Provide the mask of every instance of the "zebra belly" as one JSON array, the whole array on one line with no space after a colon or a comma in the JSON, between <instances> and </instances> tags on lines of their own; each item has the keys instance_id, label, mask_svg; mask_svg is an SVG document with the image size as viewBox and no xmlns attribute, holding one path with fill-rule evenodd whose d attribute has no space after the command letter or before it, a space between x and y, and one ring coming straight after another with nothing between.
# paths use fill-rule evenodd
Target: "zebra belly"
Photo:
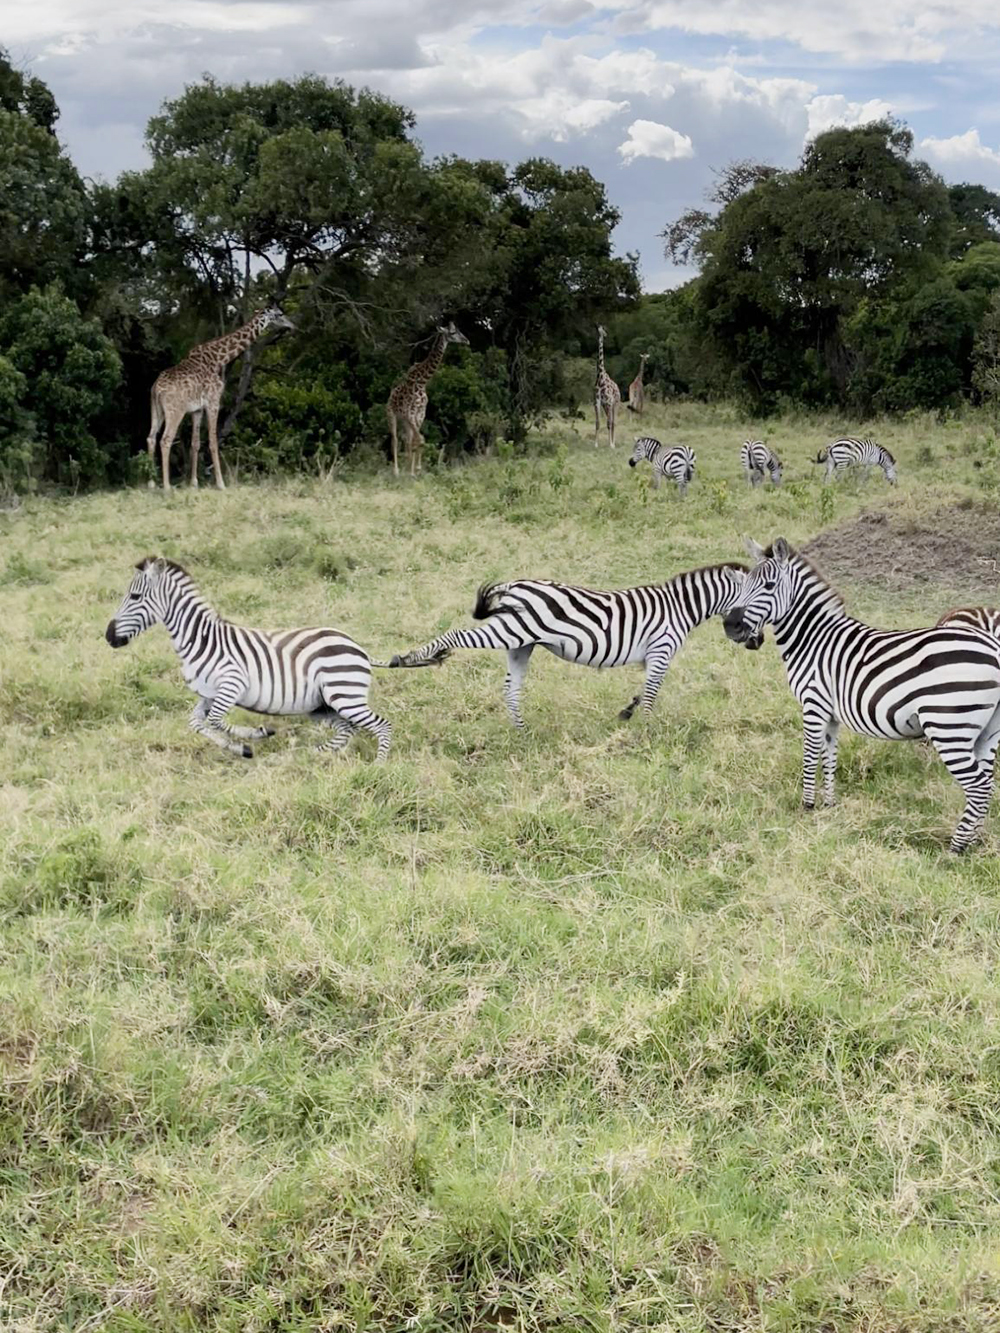
<instances>
[{"instance_id":1,"label":"zebra belly","mask_svg":"<svg viewBox=\"0 0 1000 1333\"><path fill-rule=\"evenodd\" d=\"M586 643L580 644L567 640L560 639L540 645L562 660L577 664L600 668L620 666L632 664L644 664L646 656L646 645L633 645L604 659L605 645L599 645L596 659L592 646Z\"/></svg>"}]
</instances>

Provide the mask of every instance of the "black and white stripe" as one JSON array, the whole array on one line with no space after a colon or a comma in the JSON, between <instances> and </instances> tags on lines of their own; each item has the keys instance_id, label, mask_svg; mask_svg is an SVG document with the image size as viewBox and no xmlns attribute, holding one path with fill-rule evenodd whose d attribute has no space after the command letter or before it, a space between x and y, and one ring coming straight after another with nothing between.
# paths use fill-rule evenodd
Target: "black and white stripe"
<instances>
[{"instance_id":1,"label":"black and white stripe","mask_svg":"<svg viewBox=\"0 0 1000 1333\"><path fill-rule=\"evenodd\" d=\"M966 807L952 837L951 851L962 851L976 836L985 820L994 784L994 760L1000 736L1000 643L981 630L952 625L912 631L879 631L847 615L840 599L811 565L780 537L768 551L750 543L758 564L747 577L745 599L725 616L726 633L737 642L758 639L766 622L772 623L792 691L802 706L804 731L803 800L807 807L815 805L816 767L822 756L825 802L833 805L838 733L841 722L860 734L887 739L928 738L966 795Z\"/></svg>"},{"instance_id":2,"label":"black and white stripe","mask_svg":"<svg viewBox=\"0 0 1000 1333\"><path fill-rule=\"evenodd\" d=\"M741 446L740 461L750 485L754 487L764 482L768 475L775 486L781 485L782 463L775 453L761 440L746 440Z\"/></svg>"},{"instance_id":3,"label":"black and white stripe","mask_svg":"<svg viewBox=\"0 0 1000 1333\"><path fill-rule=\"evenodd\" d=\"M652 437L636 437L635 446L628 465L634 467L643 460L648 460L653 467L654 489L658 489L662 478L667 478L677 483L680 493L684 495L688 484L694 476L696 458L693 450L687 446L666 446Z\"/></svg>"},{"instance_id":4,"label":"black and white stripe","mask_svg":"<svg viewBox=\"0 0 1000 1333\"><path fill-rule=\"evenodd\" d=\"M1000 609L981 606L975 607L955 608L946 613L937 623L939 627L948 625L978 629L1000 640Z\"/></svg>"},{"instance_id":5,"label":"black and white stripe","mask_svg":"<svg viewBox=\"0 0 1000 1333\"><path fill-rule=\"evenodd\" d=\"M221 618L201 597L192 579L182 567L167 559L149 557L139 562L128 590L106 633L108 644L118 649L151 625L163 622L181 661L185 684L200 697L191 718L191 728L226 750L250 759L253 753L247 741L274 735L272 728L229 726L224 717L236 705L264 715L308 715L332 727L336 733L321 749L339 752L359 728L372 732L377 737L377 757L384 760L390 747L390 723L370 710L367 700L373 664L364 650L349 637L332 628L303 628L273 633L237 626Z\"/></svg>"},{"instance_id":6,"label":"black and white stripe","mask_svg":"<svg viewBox=\"0 0 1000 1333\"><path fill-rule=\"evenodd\" d=\"M826 465L826 482L836 475L852 467L881 467L889 484L896 484L895 460L890 452L871 438L842 437L832 442L818 453L814 463Z\"/></svg>"},{"instance_id":7,"label":"black and white stripe","mask_svg":"<svg viewBox=\"0 0 1000 1333\"><path fill-rule=\"evenodd\" d=\"M737 564L723 564L681 573L663 584L612 591L599 591L542 580L521 580L482 586L471 615L490 622L481 628L451 631L411 652L391 658L390 666L406 667L442 663L454 648L506 649L508 667L504 691L506 702L516 727L524 726L519 700L533 650L538 646L569 662L598 668L644 664L647 671L643 689L619 715L628 720L639 704L649 714L669 664L693 627L737 604L742 595L747 567Z\"/></svg>"}]
</instances>

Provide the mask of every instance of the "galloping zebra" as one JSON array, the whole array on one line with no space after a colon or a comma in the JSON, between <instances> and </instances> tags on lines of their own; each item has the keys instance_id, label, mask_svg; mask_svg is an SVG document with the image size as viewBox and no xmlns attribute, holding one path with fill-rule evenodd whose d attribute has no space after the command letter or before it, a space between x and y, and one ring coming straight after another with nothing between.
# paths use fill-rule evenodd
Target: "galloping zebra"
<instances>
[{"instance_id":1,"label":"galloping zebra","mask_svg":"<svg viewBox=\"0 0 1000 1333\"><path fill-rule=\"evenodd\" d=\"M694 451L686 446L663 446L655 437L636 437L634 450L629 460L629 466L634 468L639 461L647 460L652 464L654 489L658 489L662 478L669 478L677 483L681 495L685 494L687 485L693 478L696 460Z\"/></svg>"},{"instance_id":2,"label":"galloping zebra","mask_svg":"<svg viewBox=\"0 0 1000 1333\"><path fill-rule=\"evenodd\" d=\"M747 543L758 563L747 577L744 598L724 618L726 634L737 642L759 639L765 623L772 623L793 693L802 706L804 734L803 799L808 809L815 805L817 764L822 755L825 803L833 805L839 727L842 722L863 735L889 739L928 738L966 795L966 807L951 839L951 851L960 852L975 838L985 820L994 784L994 759L1000 737L1000 643L980 630L950 626L902 632L877 630L848 616L839 597L810 564L780 537L768 551Z\"/></svg>"},{"instance_id":3,"label":"galloping zebra","mask_svg":"<svg viewBox=\"0 0 1000 1333\"><path fill-rule=\"evenodd\" d=\"M780 485L782 473L782 462L762 440L746 440L740 449L740 461L750 485L754 487L763 483L767 474L775 486Z\"/></svg>"},{"instance_id":4,"label":"galloping zebra","mask_svg":"<svg viewBox=\"0 0 1000 1333\"><path fill-rule=\"evenodd\" d=\"M819 452L813 463L826 465L826 481L830 481L835 475L853 466L867 467L876 466L881 467L889 484L896 484L895 460L889 451L870 438L843 437L834 441Z\"/></svg>"},{"instance_id":5,"label":"galloping zebra","mask_svg":"<svg viewBox=\"0 0 1000 1333\"><path fill-rule=\"evenodd\" d=\"M481 628L451 631L419 648L390 659L389 667L414 667L442 663L455 648L506 649L508 670L503 690L515 726L524 727L519 700L533 650L540 646L564 660L598 668L645 663L646 676L642 691L618 714L622 720L630 719L639 704L649 714L669 664L693 627L735 605L741 599L747 567L729 562L679 574L665 583L616 591L599 591L542 580L523 580L485 585L479 590L472 616L490 622ZM749 647L760 647L762 634Z\"/></svg>"},{"instance_id":6,"label":"galloping zebra","mask_svg":"<svg viewBox=\"0 0 1000 1333\"><path fill-rule=\"evenodd\" d=\"M950 625L968 627L978 629L1000 640L1000 610L989 607L954 608L946 613L937 623L937 627Z\"/></svg>"},{"instance_id":7,"label":"galloping zebra","mask_svg":"<svg viewBox=\"0 0 1000 1333\"><path fill-rule=\"evenodd\" d=\"M202 598L189 574L174 561L150 556L139 562L126 595L105 633L111 647L120 648L149 626L163 622L181 662L185 684L200 697L190 720L191 728L227 751L250 759L254 753L246 742L274 735L273 728L229 726L224 717L234 705L265 715L307 714L333 728L336 735L319 749L339 752L359 728L371 731L377 738L377 758L383 760L389 754L391 723L369 710L367 698L373 664L364 650L345 634L330 628L299 629L273 633L237 626L221 618Z\"/></svg>"}]
</instances>

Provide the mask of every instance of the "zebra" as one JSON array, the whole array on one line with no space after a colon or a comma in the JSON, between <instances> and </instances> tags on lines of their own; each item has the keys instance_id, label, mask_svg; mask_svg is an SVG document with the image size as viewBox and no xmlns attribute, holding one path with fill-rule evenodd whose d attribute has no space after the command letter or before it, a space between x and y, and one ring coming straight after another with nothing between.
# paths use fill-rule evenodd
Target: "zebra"
<instances>
[{"instance_id":1,"label":"zebra","mask_svg":"<svg viewBox=\"0 0 1000 1333\"><path fill-rule=\"evenodd\" d=\"M853 466L865 467L877 466L882 469L888 482L894 486L897 481L894 458L889 451L870 438L841 437L820 450L813 463L826 465L826 479L828 483L834 476Z\"/></svg>"},{"instance_id":2,"label":"zebra","mask_svg":"<svg viewBox=\"0 0 1000 1333\"><path fill-rule=\"evenodd\" d=\"M248 741L274 736L274 728L229 726L224 718L235 705L263 715L306 714L334 729L335 735L318 749L338 753L359 729L371 731L377 737L377 760L388 756L392 726L366 705L372 667L389 665L371 661L365 651L348 636L332 628L307 628L271 633L235 625L221 618L203 599L190 575L173 560L150 556L139 561L124 599L104 634L111 648L120 648L155 623L164 623L180 659L185 683L199 698L190 720L191 728L223 749L250 760L254 755Z\"/></svg>"},{"instance_id":3,"label":"zebra","mask_svg":"<svg viewBox=\"0 0 1000 1333\"><path fill-rule=\"evenodd\" d=\"M964 850L978 834L988 811L994 780L994 760L1000 736L1000 643L980 630L952 625L909 631L881 631L848 616L840 598L809 563L780 537L768 551L747 542L757 564L746 579L744 599L724 616L725 632L736 643L759 637L766 623L772 623L792 691L803 708L803 802L810 810L816 803L816 766L822 756L825 804L833 805L839 726L843 723L861 734L884 739L915 739L926 735L965 794L966 806L949 845L954 853Z\"/></svg>"},{"instance_id":4,"label":"zebra","mask_svg":"<svg viewBox=\"0 0 1000 1333\"><path fill-rule=\"evenodd\" d=\"M677 483L681 496L686 493L687 486L694 476L696 458L693 450L687 446L665 446L653 437L637 436L635 440L635 446L628 465L634 468L640 461L647 460L652 464L654 489L658 489L662 478L669 478Z\"/></svg>"},{"instance_id":5,"label":"zebra","mask_svg":"<svg viewBox=\"0 0 1000 1333\"><path fill-rule=\"evenodd\" d=\"M764 482L765 476L769 476L772 483L776 486L781 485L782 471L782 462L762 440L745 440L740 451L740 461L750 485L754 487Z\"/></svg>"},{"instance_id":6,"label":"zebra","mask_svg":"<svg viewBox=\"0 0 1000 1333\"><path fill-rule=\"evenodd\" d=\"M490 623L480 628L449 631L423 646L390 659L389 667L414 667L444 662L454 648L506 649L508 666L503 695L515 726L524 728L519 698L534 649L541 646L562 660L599 668L645 663L646 675L642 690L619 714L621 721L630 719L638 705L649 715L668 666L690 631L701 622L732 607L741 599L748 566L727 562L681 573L664 583L612 591L600 591L543 580L518 580L481 586L471 616ZM747 646L760 647L763 634Z\"/></svg>"},{"instance_id":7,"label":"zebra","mask_svg":"<svg viewBox=\"0 0 1000 1333\"><path fill-rule=\"evenodd\" d=\"M968 607L952 609L939 619L936 626L963 626L978 629L1000 640L1000 610L989 607Z\"/></svg>"}]
</instances>

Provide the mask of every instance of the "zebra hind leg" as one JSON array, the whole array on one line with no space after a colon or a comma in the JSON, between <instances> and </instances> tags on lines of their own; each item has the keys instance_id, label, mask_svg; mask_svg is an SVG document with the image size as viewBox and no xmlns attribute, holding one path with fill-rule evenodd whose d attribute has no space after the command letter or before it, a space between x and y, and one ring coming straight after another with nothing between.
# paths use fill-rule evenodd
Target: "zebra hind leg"
<instances>
[{"instance_id":1,"label":"zebra hind leg","mask_svg":"<svg viewBox=\"0 0 1000 1333\"><path fill-rule=\"evenodd\" d=\"M994 773L977 754L975 748L951 735L935 733L931 725L925 731L952 776L963 790L966 800L965 808L951 839L950 851L957 854L965 851L978 837L987 816L994 785Z\"/></svg>"},{"instance_id":2,"label":"zebra hind leg","mask_svg":"<svg viewBox=\"0 0 1000 1333\"><path fill-rule=\"evenodd\" d=\"M333 737L334 748L342 748L351 734L358 730L367 730L374 734L377 740L376 760L380 762L386 760L390 748L392 727L389 721L373 712L362 700L344 701L331 694L327 699L328 706L338 713L340 724L351 728L347 736L342 739L339 746L334 745L339 737Z\"/></svg>"},{"instance_id":3,"label":"zebra hind leg","mask_svg":"<svg viewBox=\"0 0 1000 1333\"><path fill-rule=\"evenodd\" d=\"M330 719L327 724L335 731L332 737L316 746L317 750L324 753L339 753L345 748L357 730L356 726L337 716Z\"/></svg>"}]
</instances>

